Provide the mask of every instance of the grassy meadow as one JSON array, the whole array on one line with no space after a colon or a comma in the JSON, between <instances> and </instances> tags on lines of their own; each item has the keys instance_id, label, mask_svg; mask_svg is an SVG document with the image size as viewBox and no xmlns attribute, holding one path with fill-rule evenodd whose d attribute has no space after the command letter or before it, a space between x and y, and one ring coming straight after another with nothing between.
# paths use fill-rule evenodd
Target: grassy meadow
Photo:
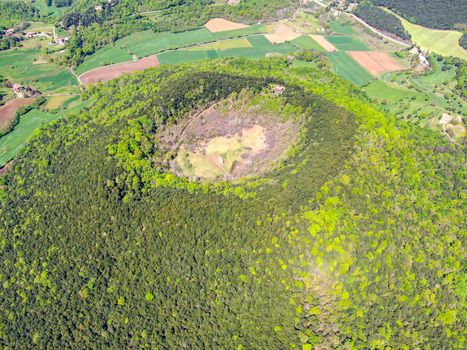
<instances>
[{"instance_id":1,"label":"grassy meadow","mask_svg":"<svg viewBox=\"0 0 467 350\"><path fill-rule=\"evenodd\" d=\"M42 63L40 51L36 49L11 49L1 53L0 58L0 62L1 72L4 77L14 82L20 83L24 85L31 86L42 92L59 92L74 90L73 87L78 86L78 82L71 72L66 68L53 63Z\"/></svg>"},{"instance_id":2,"label":"grassy meadow","mask_svg":"<svg viewBox=\"0 0 467 350\"><path fill-rule=\"evenodd\" d=\"M461 58L467 61L467 50L463 49L459 44L459 40L462 35L462 32L453 30L440 30L427 28L410 22L391 11L386 9L388 11L392 13L398 17L407 31L412 36L412 40L424 49L427 49L444 56L451 56Z\"/></svg>"}]
</instances>

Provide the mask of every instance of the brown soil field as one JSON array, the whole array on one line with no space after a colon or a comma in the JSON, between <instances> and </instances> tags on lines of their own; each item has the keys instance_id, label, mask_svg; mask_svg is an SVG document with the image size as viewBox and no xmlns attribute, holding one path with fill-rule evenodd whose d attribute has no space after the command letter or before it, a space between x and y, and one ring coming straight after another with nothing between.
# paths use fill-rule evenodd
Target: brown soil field
<instances>
[{"instance_id":1,"label":"brown soil field","mask_svg":"<svg viewBox=\"0 0 467 350\"><path fill-rule=\"evenodd\" d=\"M301 36L301 34L296 32L285 24L280 24L273 33L267 34L265 36L270 42L274 44L281 43L292 40Z\"/></svg>"},{"instance_id":2,"label":"brown soil field","mask_svg":"<svg viewBox=\"0 0 467 350\"><path fill-rule=\"evenodd\" d=\"M337 50L337 49L321 35L310 35L310 37L314 40L327 51L330 52L338 51Z\"/></svg>"},{"instance_id":3,"label":"brown soil field","mask_svg":"<svg viewBox=\"0 0 467 350\"><path fill-rule=\"evenodd\" d=\"M209 30L212 32L219 32L246 28L249 26L244 24L230 21L220 18L216 18L209 20L204 26Z\"/></svg>"},{"instance_id":4,"label":"brown soil field","mask_svg":"<svg viewBox=\"0 0 467 350\"><path fill-rule=\"evenodd\" d=\"M33 103L36 98L24 98L20 99L13 99L6 102L4 106L0 107L0 130L7 128L14 119L16 115L16 111L22 106L26 106Z\"/></svg>"},{"instance_id":5,"label":"brown soil field","mask_svg":"<svg viewBox=\"0 0 467 350\"><path fill-rule=\"evenodd\" d=\"M158 138L162 154L167 153L176 156L169 164L172 171L177 174L193 179L224 180L235 180L243 177L262 174L273 168L274 164L284 156L288 148L293 145L299 134L299 125L291 120L281 121L277 116L265 115L253 110L240 111L215 105L205 110L188 116L183 123L169 127L159 133Z\"/></svg>"},{"instance_id":6,"label":"brown soil field","mask_svg":"<svg viewBox=\"0 0 467 350\"><path fill-rule=\"evenodd\" d=\"M371 51L349 51L348 54L369 72L373 75L378 75L383 73L396 71L405 69L405 67L398 63L385 52Z\"/></svg>"},{"instance_id":7,"label":"brown soil field","mask_svg":"<svg viewBox=\"0 0 467 350\"><path fill-rule=\"evenodd\" d=\"M148 68L161 66L156 56L150 56L131 62L114 64L98 68L85 73L80 76L81 82L85 85L94 84L99 82L103 82L114 79L123 74L146 69Z\"/></svg>"}]
</instances>

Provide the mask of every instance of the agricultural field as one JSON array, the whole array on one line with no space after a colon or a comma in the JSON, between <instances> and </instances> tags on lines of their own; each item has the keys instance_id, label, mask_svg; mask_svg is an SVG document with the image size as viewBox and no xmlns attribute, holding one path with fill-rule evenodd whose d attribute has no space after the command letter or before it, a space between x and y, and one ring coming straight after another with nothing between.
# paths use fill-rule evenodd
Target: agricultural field
<instances>
[{"instance_id":1,"label":"agricultural field","mask_svg":"<svg viewBox=\"0 0 467 350\"><path fill-rule=\"evenodd\" d=\"M341 51L336 52L328 53L328 57L335 73L344 78L350 81L358 86L362 86L368 84L373 78L365 69L356 62L345 52Z\"/></svg>"},{"instance_id":2,"label":"agricultural field","mask_svg":"<svg viewBox=\"0 0 467 350\"><path fill-rule=\"evenodd\" d=\"M436 60L433 60L433 68L430 72L420 75L413 75L409 72L398 72L385 74L378 80L374 81L363 89L369 97L380 103L383 109L399 118L413 123L417 123L424 126L436 125L444 113L452 115L467 115L467 104L463 99L453 92L454 86L454 68L442 70L442 64Z\"/></svg>"},{"instance_id":3,"label":"agricultural field","mask_svg":"<svg viewBox=\"0 0 467 350\"><path fill-rule=\"evenodd\" d=\"M328 35L324 38L339 50L346 51L368 51L370 50L368 46L357 39L351 36Z\"/></svg>"},{"instance_id":4,"label":"agricultural field","mask_svg":"<svg viewBox=\"0 0 467 350\"><path fill-rule=\"evenodd\" d=\"M78 85L78 81L68 69L53 63L46 63L41 56L40 50L32 49L12 49L2 52L0 56L0 60L1 74L6 78L13 82L33 87L44 93L75 91Z\"/></svg>"},{"instance_id":5,"label":"agricultural field","mask_svg":"<svg viewBox=\"0 0 467 350\"><path fill-rule=\"evenodd\" d=\"M201 45L188 48L187 51L210 50L223 50L227 49L240 48L251 47L251 45L248 39L246 38L238 38L234 39L230 39L218 41L206 44L201 44Z\"/></svg>"},{"instance_id":6,"label":"agricultural field","mask_svg":"<svg viewBox=\"0 0 467 350\"><path fill-rule=\"evenodd\" d=\"M274 30L272 33L265 34L265 37L273 44L277 44L282 43L293 40L301 36L301 34L295 31L291 28L284 24L279 24Z\"/></svg>"},{"instance_id":7,"label":"agricultural field","mask_svg":"<svg viewBox=\"0 0 467 350\"><path fill-rule=\"evenodd\" d=\"M12 99L8 101L2 106L0 106L0 132L8 128L16 117L16 113L19 108L32 104L35 99L33 98L24 98L22 99Z\"/></svg>"},{"instance_id":8,"label":"agricultural field","mask_svg":"<svg viewBox=\"0 0 467 350\"><path fill-rule=\"evenodd\" d=\"M77 73L81 74L87 71L101 66L106 63L117 63L130 61L135 54L138 58L180 48L185 48L202 44L251 35L268 31L268 27L264 25L253 25L242 29L227 31L213 33L206 28L202 28L180 33L155 33L151 31L138 32L124 38L116 41L115 46L107 46L99 50L94 54L86 59L77 69Z\"/></svg>"},{"instance_id":9,"label":"agricultural field","mask_svg":"<svg viewBox=\"0 0 467 350\"><path fill-rule=\"evenodd\" d=\"M71 104L75 102L80 99L80 95L65 94L63 95L56 95L48 96L47 98L47 102L45 103L44 108L49 112L53 112L66 108Z\"/></svg>"},{"instance_id":10,"label":"agricultural field","mask_svg":"<svg viewBox=\"0 0 467 350\"><path fill-rule=\"evenodd\" d=\"M384 73L403 70L404 66L401 64L394 58L384 52L372 51L349 51L348 54L358 63L374 76L380 75Z\"/></svg>"},{"instance_id":11,"label":"agricultural field","mask_svg":"<svg viewBox=\"0 0 467 350\"><path fill-rule=\"evenodd\" d=\"M303 35L291 41L291 43L299 48L307 50L314 50L322 52L326 52L329 47L330 46L320 45L319 40L317 37L320 38L319 36L314 36L312 37L308 35Z\"/></svg>"},{"instance_id":12,"label":"agricultural field","mask_svg":"<svg viewBox=\"0 0 467 350\"><path fill-rule=\"evenodd\" d=\"M459 40L462 35L461 31L432 29L411 23L403 18L398 16L407 32L412 35L412 40L424 49L430 50L438 54L445 56L451 56L461 58L467 61L467 50L463 49L459 44Z\"/></svg>"},{"instance_id":13,"label":"agricultural field","mask_svg":"<svg viewBox=\"0 0 467 350\"><path fill-rule=\"evenodd\" d=\"M129 73L142 70L153 67L158 67L160 64L156 56L150 56L131 62L125 63L121 63L105 66L98 68L92 70L85 73L80 76L80 80L83 85L87 85L106 81L117 78L119 76L125 73Z\"/></svg>"},{"instance_id":14,"label":"agricultural field","mask_svg":"<svg viewBox=\"0 0 467 350\"><path fill-rule=\"evenodd\" d=\"M33 134L35 130L41 126L50 122L53 120L60 118L60 115L52 114L35 109L34 109L20 117L20 121L10 133L0 138L0 167L4 165L15 157L27 143L29 139Z\"/></svg>"},{"instance_id":15,"label":"agricultural field","mask_svg":"<svg viewBox=\"0 0 467 350\"><path fill-rule=\"evenodd\" d=\"M308 13L304 12L300 12L295 18L285 21L286 25L291 28L295 31L304 34L323 34L324 30L321 25L320 21L314 16Z\"/></svg>"}]
</instances>

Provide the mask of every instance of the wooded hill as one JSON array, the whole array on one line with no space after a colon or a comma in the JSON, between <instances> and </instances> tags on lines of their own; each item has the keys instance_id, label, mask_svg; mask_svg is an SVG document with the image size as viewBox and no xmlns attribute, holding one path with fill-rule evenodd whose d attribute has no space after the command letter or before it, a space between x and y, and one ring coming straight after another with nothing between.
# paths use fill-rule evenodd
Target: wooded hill
<instances>
[{"instance_id":1,"label":"wooded hill","mask_svg":"<svg viewBox=\"0 0 467 350\"><path fill-rule=\"evenodd\" d=\"M465 325L465 277L462 273L463 251L462 247L464 158L461 147L432 132L402 124L382 113L348 84L330 73L310 68L290 68L286 60L276 59L254 61L235 59L156 69L125 77L87 90L94 106L79 114L53 123L38 133L2 180L0 207L0 284L0 343L8 348L186 348L271 349L324 347L329 348L465 348L463 333ZM182 120L185 112L238 93L267 94L271 86L280 83L287 87L282 96L271 97L271 110L286 116L292 111L305 123L300 142L290 152L288 158L263 177L243 180L239 183L196 183L173 176L157 166L157 131L161 126Z\"/></svg>"}]
</instances>

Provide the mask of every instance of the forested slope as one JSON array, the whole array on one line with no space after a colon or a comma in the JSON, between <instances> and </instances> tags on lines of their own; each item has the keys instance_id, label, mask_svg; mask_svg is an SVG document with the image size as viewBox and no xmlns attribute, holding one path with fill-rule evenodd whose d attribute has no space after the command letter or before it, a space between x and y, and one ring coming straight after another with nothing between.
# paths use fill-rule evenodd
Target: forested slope
<instances>
[{"instance_id":1,"label":"forested slope","mask_svg":"<svg viewBox=\"0 0 467 350\"><path fill-rule=\"evenodd\" d=\"M376 6L374 6L368 3L363 4L358 6L354 11L355 14L367 23L372 26L384 32L387 32L397 36L405 40L409 40L411 36L407 32L403 26L399 18L392 14Z\"/></svg>"},{"instance_id":2,"label":"forested slope","mask_svg":"<svg viewBox=\"0 0 467 350\"><path fill-rule=\"evenodd\" d=\"M234 59L152 70L119 79L88 91L95 104L90 110L52 124L40 132L3 180L0 196L0 283L0 343L6 347L74 348L235 348L239 349L330 348L464 348L465 306L465 278L462 273L463 248L462 183L464 176L462 148L431 132L402 125L378 111L347 83L329 73L309 68L291 69L283 59L253 61ZM160 161L157 133L161 127L182 121L187 112L244 92L266 95L273 84L282 84L287 88L281 96L271 97L273 111L300 119L305 125L300 141L279 166L261 178L248 179L237 183L195 183L168 173Z\"/></svg>"},{"instance_id":3,"label":"forested slope","mask_svg":"<svg viewBox=\"0 0 467 350\"><path fill-rule=\"evenodd\" d=\"M466 29L467 21L467 7L464 0L371 0L375 5L387 7L393 10L411 22L430 28L441 29Z\"/></svg>"}]
</instances>

